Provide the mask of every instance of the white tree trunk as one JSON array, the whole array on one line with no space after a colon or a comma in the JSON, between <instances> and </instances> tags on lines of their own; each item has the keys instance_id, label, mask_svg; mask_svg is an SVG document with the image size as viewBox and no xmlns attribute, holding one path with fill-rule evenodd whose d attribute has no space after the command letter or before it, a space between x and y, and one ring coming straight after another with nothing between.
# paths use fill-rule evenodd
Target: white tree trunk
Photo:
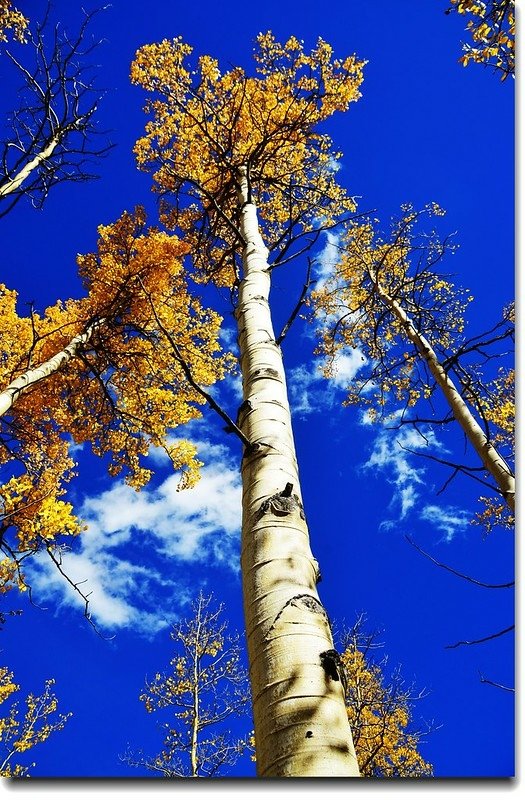
<instances>
[{"instance_id":1,"label":"white tree trunk","mask_svg":"<svg viewBox=\"0 0 525 800\"><path fill-rule=\"evenodd\" d=\"M50 158L60 141L60 136L56 135L50 140L49 144L20 170L15 177L0 186L0 198L4 197L18 190L22 184L37 167L46 159Z\"/></svg>"},{"instance_id":2,"label":"white tree trunk","mask_svg":"<svg viewBox=\"0 0 525 800\"><path fill-rule=\"evenodd\" d=\"M80 347L88 343L96 330L104 321L99 320L86 328L84 332L72 338L68 345L54 356L37 367L28 370L9 384L0 394L0 416L4 415L13 405L18 397L37 383L56 372L76 355Z\"/></svg>"},{"instance_id":3,"label":"white tree trunk","mask_svg":"<svg viewBox=\"0 0 525 800\"><path fill-rule=\"evenodd\" d=\"M401 306L382 289L375 276L371 272L371 277L375 285L379 297L401 323L410 341L414 344L443 393L456 419L488 472L494 479L508 505L514 510L515 504L515 478L509 466L491 443L477 421L455 385L442 365L432 347L426 338L418 332L413 322Z\"/></svg>"},{"instance_id":4,"label":"white tree trunk","mask_svg":"<svg viewBox=\"0 0 525 800\"><path fill-rule=\"evenodd\" d=\"M243 260L244 274L240 287L237 316L244 401L240 409L239 425L252 444L245 449L242 468L243 491L242 553L241 558L245 612L253 703L258 774L262 777L357 777L359 773L344 701L342 683L328 656L321 655L334 649L329 622L317 592L318 566L310 549L308 529L304 517L282 356L273 331L269 304L270 276L266 250L259 232L255 206L249 201L246 174L241 169L241 232L246 243Z\"/></svg>"},{"instance_id":5,"label":"white tree trunk","mask_svg":"<svg viewBox=\"0 0 525 800\"><path fill-rule=\"evenodd\" d=\"M201 644L200 638L201 626L202 596L200 595L198 600L197 623L197 628L195 636L193 655L193 673L192 680L193 716L191 724L191 733L190 754L191 776L195 778L199 777L198 748L198 736L200 724L199 694L201 677L199 667L200 656L199 651Z\"/></svg>"}]
</instances>

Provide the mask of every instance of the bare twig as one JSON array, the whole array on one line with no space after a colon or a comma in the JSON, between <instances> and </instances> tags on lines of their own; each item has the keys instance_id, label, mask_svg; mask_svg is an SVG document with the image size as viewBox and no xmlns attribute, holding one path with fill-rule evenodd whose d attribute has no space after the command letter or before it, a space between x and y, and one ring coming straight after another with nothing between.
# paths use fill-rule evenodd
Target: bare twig
<instances>
[{"instance_id":1,"label":"bare twig","mask_svg":"<svg viewBox=\"0 0 525 800\"><path fill-rule=\"evenodd\" d=\"M514 688L505 686L505 685L495 682L484 677L480 671L480 682L487 684L511 693L515 693Z\"/></svg>"},{"instance_id":2,"label":"bare twig","mask_svg":"<svg viewBox=\"0 0 525 800\"><path fill-rule=\"evenodd\" d=\"M79 588L80 583L84 583L85 581L74 582L67 574L62 567L62 563L61 559L57 559L52 551L51 547L47 546L46 550L49 556L60 573L70 585L76 593L78 593L84 602L84 616L100 638L108 641L114 639L116 636L105 636L100 632L95 624L89 611L89 597L91 593L85 595Z\"/></svg>"},{"instance_id":3,"label":"bare twig","mask_svg":"<svg viewBox=\"0 0 525 800\"><path fill-rule=\"evenodd\" d=\"M445 564L438 561L428 553L421 548L407 535L405 535L405 539L419 552L433 563L438 566L467 581L484 588L495 589L511 588L515 586L515 581L501 584L491 584L483 582L462 573Z\"/></svg>"},{"instance_id":4,"label":"bare twig","mask_svg":"<svg viewBox=\"0 0 525 800\"><path fill-rule=\"evenodd\" d=\"M286 336L305 301L309 289L313 281L311 280L312 263L311 259L308 259L308 265L306 279L304 284L298 301L279 335L276 339L276 344L280 345Z\"/></svg>"},{"instance_id":5,"label":"bare twig","mask_svg":"<svg viewBox=\"0 0 525 800\"><path fill-rule=\"evenodd\" d=\"M492 640L513 631L516 626L512 625L507 628L495 633L476 640L463 640L459 641L452 645L445 645L446 649L453 649L463 645L472 645L486 642Z\"/></svg>"}]
</instances>

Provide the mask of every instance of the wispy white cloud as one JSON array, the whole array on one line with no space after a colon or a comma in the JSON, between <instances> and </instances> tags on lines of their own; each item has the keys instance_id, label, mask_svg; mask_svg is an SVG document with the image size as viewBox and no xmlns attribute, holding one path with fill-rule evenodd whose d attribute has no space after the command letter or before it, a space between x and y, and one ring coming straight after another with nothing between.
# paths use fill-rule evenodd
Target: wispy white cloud
<instances>
[{"instance_id":1,"label":"wispy white cloud","mask_svg":"<svg viewBox=\"0 0 525 800\"><path fill-rule=\"evenodd\" d=\"M224 349L236 353L238 352L237 331L234 326L223 324L220 329L219 334L219 339Z\"/></svg>"},{"instance_id":2,"label":"wispy white cloud","mask_svg":"<svg viewBox=\"0 0 525 800\"><path fill-rule=\"evenodd\" d=\"M413 457L409 451L420 452L428 448L435 439L433 432L429 431L425 437L412 428L402 428L398 430L382 427L373 441L370 457L363 465L363 469L384 472L387 480L395 488L389 508L397 510L399 519L404 519L416 503L419 497L418 486L424 483L425 468L421 466L417 467L413 464ZM391 527L390 521L386 520L382 527Z\"/></svg>"},{"instance_id":3,"label":"wispy white cloud","mask_svg":"<svg viewBox=\"0 0 525 800\"><path fill-rule=\"evenodd\" d=\"M316 283L318 289L325 283L325 281L333 275L335 268L341 257L340 247L341 241L341 237L337 232L327 231L324 233L325 241L324 247L317 256L315 261L316 273Z\"/></svg>"},{"instance_id":4,"label":"wispy white cloud","mask_svg":"<svg viewBox=\"0 0 525 800\"><path fill-rule=\"evenodd\" d=\"M242 379L239 371L227 375L216 387L211 390L218 400L219 402L223 402L223 398L227 401L231 400L240 403L243 394L242 389Z\"/></svg>"},{"instance_id":5,"label":"wispy white cloud","mask_svg":"<svg viewBox=\"0 0 525 800\"><path fill-rule=\"evenodd\" d=\"M341 404L345 396L345 392L359 371L367 362L360 350L347 348L339 351L331 361L331 374L327 377L323 374L324 358L312 355L311 360L290 370L288 374L288 381L292 411L296 414L303 416L330 408ZM315 269L316 289L319 290L333 275L337 264L341 257L340 247L341 237L337 232L327 231L324 235L324 246L317 255L315 261ZM321 331L335 320L335 316L319 314L315 329L308 328L304 331L305 339L310 342L319 340Z\"/></svg>"},{"instance_id":6,"label":"wispy white cloud","mask_svg":"<svg viewBox=\"0 0 525 800\"><path fill-rule=\"evenodd\" d=\"M241 500L241 491L239 471L226 447L201 440L199 451L205 463L201 479L194 488L178 492L178 475L171 474L155 488L146 487L139 493L120 481L100 494L86 498L79 512L88 527L76 544L74 551L62 553L62 568L73 584L77 583L84 594L89 594L90 612L96 624L107 630L129 627L150 634L172 622L174 610L187 602L191 593L188 583L188 567L202 563L237 571ZM30 569L29 579L36 597L43 601L52 600L66 606L78 607L84 601L47 558L41 557ZM157 452L154 457L160 462L162 454Z\"/></svg>"},{"instance_id":7,"label":"wispy white cloud","mask_svg":"<svg viewBox=\"0 0 525 800\"><path fill-rule=\"evenodd\" d=\"M334 360L332 374L329 379L332 384L338 388L345 390L347 389L358 372L367 362L360 350L356 349L347 350L339 352Z\"/></svg>"},{"instance_id":8,"label":"wispy white cloud","mask_svg":"<svg viewBox=\"0 0 525 800\"><path fill-rule=\"evenodd\" d=\"M443 533L444 538L448 543L458 534L464 532L470 526L472 515L466 511L456 506L450 506L426 505L421 514L421 519L430 523Z\"/></svg>"},{"instance_id":9,"label":"wispy white cloud","mask_svg":"<svg viewBox=\"0 0 525 800\"><path fill-rule=\"evenodd\" d=\"M288 376L288 383L292 412L300 416L305 416L309 414L328 409L341 404L346 394L346 390L359 370L365 362L360 352L356 350L350 350L338 353L333 363L332 375L328 378L323 375L322 366L315 358L308 364L301 365L290 370Z\"/></svg>"},{"instance_id":10,"label":"wispy white cloud","mask_svg":"<svg viewBox=\"0 0 525 800\"><path fill-rule=\"evenodd\" d=\"M441 533L446 541L450 541L458 534L464 532L470 523L471 513L456 506L447 505L423 504L421 487L427 491L429 486L427 471L417 454L424 455L426 450L444 452L444 447L431 428L426 428L420 433L416 429L407 427L394 429L383 426L374 438L370 457L363 467L384 474L388 482L394 487L392 499L388 508L391 513L395 513L395 518L388 518L382 521L381 528L385 530L397 528L399 522L418 515L420 520L429 523ZM365 412L362 417L362 424L368 425L372 424ZM418 466L413 462L419 458Z\"/></svg>"}]
</instances>

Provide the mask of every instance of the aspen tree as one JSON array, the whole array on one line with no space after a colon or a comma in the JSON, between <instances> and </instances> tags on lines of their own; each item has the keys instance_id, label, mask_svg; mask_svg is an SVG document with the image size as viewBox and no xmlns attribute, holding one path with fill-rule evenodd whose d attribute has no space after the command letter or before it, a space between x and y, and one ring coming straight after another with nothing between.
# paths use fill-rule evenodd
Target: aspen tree
<instances>
[{"instance_id":1,"label":"aspen tree","mask_svg":"<svg viewBox=\"0 0 525 800\"><path fill-rule=\"evenodd\" d=\"M228 623L223 618L223 605L213 603L213 595L206 596L201 592L191 606L191 615L180 620L172 626L170 636L174 643L174 653L168 672L159 672L151 679L147 680L140 697L148 713L152 713L164 720L165 734L162 751L153 757L128 751L122 759L132 766L145 768L162 777L217 777L224 774L224 768L234 765L248 747L247 738L237 739L228 728L234 716L242 716L247 709L249 701L248 675L241 663L241 650L237 635L228 631Z\"/></svg>"},{"instance_id":2,"label":"aspen tree","mask_svg":"<svg viewBox=\"0 0 525 800\"><path fill-rule=\"evenodd\" d=\"M54 305L41 314L34 311L28 316L18 316L16 293L0 286L1 344L0 382L5 388L0 394L0 465L2 481L2 500L0 508L0 548L6 557L0 564L0 589L26 585L20 568L25 558L42 548L55 560L60 558L60 534L77 535L82 528L70 504L61 499L76 467L69 453L71 442L91 444L94 454L107 457L110 475L125 474L128 483L138 489L148 481L152 473L141 462L151 446L164 448L176 469L181 472L181 486L192 486L198 478L200 465L194 445L183 440L175 445L168 444L168 431L199 416L207 392L201 388L224 376L230 362L217 343L221 317L203 306L196 296L190 295L182 263L188 247L175 236L146 228L143 209L138 208L111 225L100 227L97 252L77 257L87 296Z\"/></svg>"},{"instance_id":3,"label":"aspen tree","mask_svg":"<svg viewBox=\"0 0 525 800\"><path fill-rule=\"evenodd\" d=\"M436 233L428 234L417 231L416 226L422 216L444 214L438 206L432 204L419 212L406 206L404 215L393 224L391 236L386 240L379 235L373 222L361 223L349 227L340 243L341 257L332 275L313 296L313 304L320 323L320 352L326 356L325 373L329 376L335 367L337 353L344 349L358 349L362 354L362 365L348 390L347 404L360 402L372 417L385 416L401 409L401 424L435 425L455 420L494 483L494 488L510 511L514 510L515 481L510 459L512 455L513 398L509 391L513 373L499 379L507 389L504 393L483 376L484 366L498 355L498 347L503 348L502 356L508 355L508 343L513 341L514 323L512 306L505 310L502 320L486 333L468 339L464 333L464 312L472 297L435 271L436 263L453 247L448 240L441 241ZM433 404L427 414L410 414L424 400ZM497 392L504 407L499 414ZM497 448L501 443L509 453L505 455ZM440 415L439 398L446 411Z\"/></svg>"},{"instance_id":4,"label":"aspen tree","mask_svg":"<svg viewBox=\"0 0 525 800\"><path fill-rule=\"evenodd\" d=\"M132 79L153 94L147 107L153 115L135 149L140 166L151 171L162 197L161 218L167 226L185 233L198 279L230 288L237 322L243 394L237 422L246 439L242 462L243 506L241 558L246 626L254 716L258 775L266 777L359 775L338 674L329 666L336 657L328 618L316 588L320 572L311 550L299 479L282 355L273 328L269 300L272 271L308 248L324 230L355 211L355 204L335 182L333 165L337 155L328 136L316 130L320 122L358 98L363 64L354 57L333 60L331 47L321 39L309 55L294 36L281 46L270 33L259 35L255 52L256 77L247 76L240 66L222 74L215 59L202 55L195 70L186 63L192 49L180 39L141 47L132 66Z\"/></svg>"}]
</instances>

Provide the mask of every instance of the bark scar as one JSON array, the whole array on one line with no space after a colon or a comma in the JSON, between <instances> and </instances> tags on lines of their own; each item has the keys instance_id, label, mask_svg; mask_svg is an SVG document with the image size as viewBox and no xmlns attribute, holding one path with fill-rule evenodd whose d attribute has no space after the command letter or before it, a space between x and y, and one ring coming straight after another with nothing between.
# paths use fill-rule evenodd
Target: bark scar
<instances>
[{"instance_id":1,"label":"bark scar","mask_svg":"<svg viewBox=\"0 0 525 800\"><path fill-rule=\"evenodd\" d=\"M279 378L279 372L275 369L270 367L266 367L254 371L252 375L252 380L256 380L260 378L269 378L267 377L275 378Z\"/></svg>"},{"instance_id":2,"label":"bark scar","mask_svg":"<svg viewBox=\"0 0 525 800\"><path fill-rule=\"evenodd\" d=\"M286 516L298 510L301 518L305 520L304 509L297 494L292 494L293 487L293 483L287 483L283 490L273 495L262 503L255 519L260 520L266 513L270 512L277 516Z\"/></svg>"},{"instance_id":3,"label":"bark scar","mask_svg":"<svg viewBox=\"0 0 525 800\"><path fill-rule=\"evenodd\" d=\"M329 678L335 681L341 681L345 695L347 690L347 677L345 668L340 655L337 650L331 649L320 653L320 657L321 665Z\"/></svg>"},{"instance_id":4,"label":"bark scar","mask_svg":"<svg viewBox=\"0 0 525 800\"><path fill-rule=\"evenodd\" d=\"M329 618L323 606L319 600L310 594L305 593L296 595L289 599L278 613L267 632L265 638L266 640L288 606L295 606L316 614L323 616L330 628ZM289 624L298 624L300 623L293 622Z\"/></svg>"},{"instance_id":5,"label":"bark scar","mask_svg":"<svg viewBox=\"0 0 525 800\"><path fill-rule=\"evenodd\" d=\"M253 409L252 403L248 400L244 400L239 407L236 419L236 424L241 428L246 414Z\"/></svg>"}]
</instances>

